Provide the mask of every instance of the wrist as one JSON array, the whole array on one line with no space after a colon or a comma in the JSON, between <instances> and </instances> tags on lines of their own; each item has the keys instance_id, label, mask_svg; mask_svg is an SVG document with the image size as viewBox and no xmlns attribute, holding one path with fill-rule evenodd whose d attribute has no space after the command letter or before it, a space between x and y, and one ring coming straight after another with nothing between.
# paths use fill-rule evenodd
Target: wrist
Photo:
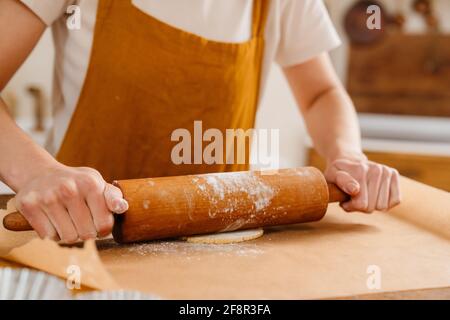
<instances>
[{"instance_id":1,"label":"wrist","mask_svg":"<svg viewBox=\"0 0 450 320\"><path fill-rule=\"evenodd\" d=\"M40 175L44 174L50 170L54 170L63 166L52 157L48 156L49 157L45 157L34 159L29 160L22 165L17 165L17 163L12 167L9 173L5 178L6 184L13 190L17 192L30 182Z\"/></svg>"},{"instance_id":2,"label":"wrist","mask_svg":"<svg viewBox=\"0 0 450 320\"><path fill-rule=\"evenodd\" d=\"M335 161L340 159L344 159L358 161L367 161L368 159L366 155L364 154L362 150L355 149L353 150L339 150L336 152L330 154L326 159L328 164L330 164Z\"/></svg>"}]
</instances>

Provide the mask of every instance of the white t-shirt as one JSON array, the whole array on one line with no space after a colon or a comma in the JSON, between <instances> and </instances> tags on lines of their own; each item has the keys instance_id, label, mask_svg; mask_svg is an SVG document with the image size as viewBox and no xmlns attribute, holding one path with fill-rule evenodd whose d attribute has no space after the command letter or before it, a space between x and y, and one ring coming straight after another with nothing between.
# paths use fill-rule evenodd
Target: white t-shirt
<instances>
[{"instance_id":1,"label":"white t-shirt","mask_svg":"<svg viewBox=\"0 0 450 320\"><path fill-rule=\"evenodd\" d=\"M54 127L48 147L49 151L55 154L62 142L78 100L88 67L93 38L98 0L20 0L48 25L52 27L56 52L54 87L53 93ZM263 89L273 60L283 67L301 63L340 45L340 40L332 24L322 0L271 0L265 35L266 43L261 84ZM122 1L131 1L137 8L161 21L183 30L212 40L226 42L246 42L251 35L253 0L118 0ZM81 30L68 30L66 23L68 6L77 4L81 10Z\"/></svg>"}]
</instances>

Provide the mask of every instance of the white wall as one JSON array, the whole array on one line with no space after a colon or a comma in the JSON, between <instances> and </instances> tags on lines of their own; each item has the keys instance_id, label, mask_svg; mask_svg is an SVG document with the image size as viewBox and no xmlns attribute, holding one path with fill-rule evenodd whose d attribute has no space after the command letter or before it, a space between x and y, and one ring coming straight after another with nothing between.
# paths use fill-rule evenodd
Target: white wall
<instances>
[{"instance_id":1,"label":"white wall","mask_svg":"<svg viewBox=\"0 0 450 320\"><path fill-rule=\"evenodd\" d=\"M291 167L298 166L304 163L305 158L304 145L305 147L306 134L302 118L293 96L290 91L288 84L280 68L274 65L271 71L261 105L257 117L257 128L272 129L280 129L280 167Z\"/></svg>"},{"instance_id":2,"label":"white wall","mask_svg":"<svg viewBox=\"0 0 450 320\"><path fill-rule=\"evenodd\" d=\"M53 73L53 68L52 68L54 56L53 44L50 30L47 30L34 50L26 61L17 72L11 80L3 92L13 92L17 98L18 104L18 116L21 118L30 118L32 114L33 106L31 97L26 90L29 85L37 85L43 89L48 103L50 103Z\"/></svg>"}]
</instances>

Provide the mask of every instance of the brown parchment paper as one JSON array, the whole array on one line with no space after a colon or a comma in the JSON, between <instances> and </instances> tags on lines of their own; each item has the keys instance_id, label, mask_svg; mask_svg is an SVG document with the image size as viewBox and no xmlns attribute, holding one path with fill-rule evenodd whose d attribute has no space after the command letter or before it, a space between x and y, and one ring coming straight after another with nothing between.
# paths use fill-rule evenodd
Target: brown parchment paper
<instances>
[{"instance_id":1,"label":"brown parchment paper","mask_svg":"<svg viewBox=\"0 0 450 320\"><path fill-rule=\"evenodd\" d=\"M30 267L41 270L60 277L64 279L71 275L69 266L79 266L81 284L94 289L109 290L118 289L119 287L105 268L98 255L97 249L94 241L89 241L85 243L83 248L71 247L73 248L63 247L52 241L39 239L34 232L24 232L18 233L5 230L2 223L0 223L0 257L12 263L0 262L0 266L17 266L21 265ZM3 221L3 217L10 212L16 211L12 201L9 201L7 210L0 210L0 221Z\"/></svg>"},{"instance_id":2,"label":"brown parchment paper","mask_svg":"<svg viewBox=\"0 0 450 320\"><path fill-rule=\"evenodd\" d=\"M370 215L355 213L346 213L336 205L331 206L322 222L267 229L262 238L246 243L230 245L203 245L172 241L123 246L117 245L110 241L99 243L100 256L107 268L119 283L130 288L150 292L171 299L292 299L341 297L391 291L444 287L450 286L450 243L447 237L449 229L449 194L407 179L402 179L403 204L391 213L377 213ZM377 289L367 285L374 268L380 272L381 288Z\"/></svg>"},{"instance_id":3,"label":"brown parchment paper","mask_svg":"<svg viewBox=\"0 0 450 320\"><path fill-rule=\"evenodd\" d=\"M390 213L376 213L372 215L345 212L336 205L332 205L321 222L266 229L266 236L250 242L230 245L207 245L186 243L181 241L164 241L122 246L115 244L112 240L98 241L99 255L104 265L121 288L141 290L170 299L290 299L343 297L381 292L446 287L450 287L449 194L407 179L402 179L403 203ZM60 276L68 260L65 251L55 247L53 243L37 242L32 234L9 234L5 239L5 231L0 229L0 244L6 241L11 246L7 258ZM116 285L96 258L84 259L78 261L93 279L90 286L95 288L108 289ZM373 289L367 285L374 267L380 272L380 289ZM86 246L91 258L96 255L95 246ZM44 261L52 257L61 263L48 264ZM50 254L47 248L53 248Z\"/></svg>"},{"instance_id":4,"label":"brown parchment paper","mask_svg":"<svg viewBox=\"0 0 450 320\"><path fill-rule=\"evenodd\" d=\"M402 205L391 210L391 214L395 216L425 229L431 232L450 240L450 195L449 193L406 178L402 178Z\"/></svg>"}]
</instances>

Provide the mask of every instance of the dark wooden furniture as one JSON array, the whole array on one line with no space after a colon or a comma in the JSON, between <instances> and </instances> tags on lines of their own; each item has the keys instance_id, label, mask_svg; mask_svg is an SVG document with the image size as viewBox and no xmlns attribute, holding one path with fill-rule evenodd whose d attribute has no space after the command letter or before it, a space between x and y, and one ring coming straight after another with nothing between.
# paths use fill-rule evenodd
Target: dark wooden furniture
<instances>
[{"instance_id":1,"label":"dark wooden furniture","mask_svg":"<svg viewBox=\"0 0 450 320\"><path fill-rule=\"evenodd\" d=\"M359 112L372 113L450 117L450 36L441 34L435 35L408 35L398 32L390 34L380 42L372 45L364 46L350 45L348 79L347 84L348 90Z\"/></svg>"}]
</instances>

